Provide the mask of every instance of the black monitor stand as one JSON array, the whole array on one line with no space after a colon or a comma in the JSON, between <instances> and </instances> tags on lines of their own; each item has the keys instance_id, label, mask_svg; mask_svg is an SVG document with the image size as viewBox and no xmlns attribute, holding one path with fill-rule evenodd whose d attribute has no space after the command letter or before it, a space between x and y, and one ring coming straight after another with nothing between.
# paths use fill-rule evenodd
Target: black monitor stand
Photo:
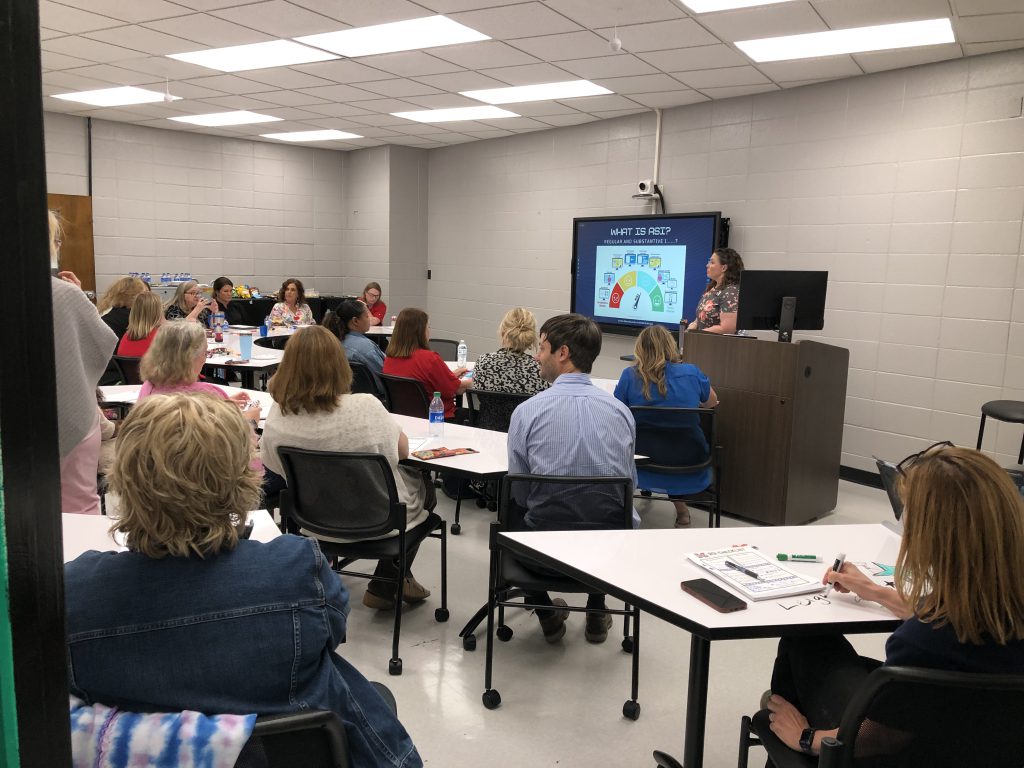
<instances>
[{"instance_id":1,"label":"black monitor stand","mask_svg":"<svg viewBox=\"0 0 1024 768\"><path fill-rule=\"evenodd\" d=\"M787 343L791 342L794 328L796 304L797 300L795 296L785 296L782 300L779 320L778 341Z\"/></svg>"}]
</instances>

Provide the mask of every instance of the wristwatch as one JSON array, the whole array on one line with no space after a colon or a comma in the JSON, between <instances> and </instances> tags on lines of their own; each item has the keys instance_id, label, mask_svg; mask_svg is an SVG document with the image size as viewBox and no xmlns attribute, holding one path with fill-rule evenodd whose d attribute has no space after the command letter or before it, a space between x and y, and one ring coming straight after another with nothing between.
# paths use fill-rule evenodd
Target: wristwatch
<instances>
[{"instance_id":1,"label":"wristwatch","mask_svg":"<svg viewBox=\"0 0 1024 768\"><path fill-rule=\"evenodd\" d=\"M811 728L807 728L802 731L799 741L799 745L802 752L810 755L814 754L813 749L813 739L817 729Z\"/></svg>"}]
</instances>

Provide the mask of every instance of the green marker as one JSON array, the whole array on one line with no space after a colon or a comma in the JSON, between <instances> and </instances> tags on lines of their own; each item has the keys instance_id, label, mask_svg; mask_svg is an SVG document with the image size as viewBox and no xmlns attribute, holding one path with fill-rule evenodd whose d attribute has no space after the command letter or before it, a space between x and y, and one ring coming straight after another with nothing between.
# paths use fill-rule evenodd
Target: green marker
<instances>
[{"instance_id":1,"label":"green marker","mask_svg":"<svg viewBox=\"0 0 1024 768\"><path fill-rule=\"evenodd\" d=\"M780 561L814 562L817 563L822 561L821 557L816 555L798 554L792 554L778 553L776 557Z\"/></svg>"}]
</instances>

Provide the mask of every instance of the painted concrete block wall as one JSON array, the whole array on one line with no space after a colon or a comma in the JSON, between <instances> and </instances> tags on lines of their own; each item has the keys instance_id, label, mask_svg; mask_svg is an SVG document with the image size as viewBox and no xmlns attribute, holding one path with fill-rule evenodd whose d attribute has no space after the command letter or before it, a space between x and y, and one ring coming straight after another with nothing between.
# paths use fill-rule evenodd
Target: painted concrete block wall
<instances>
[{"instance_id":1,"label":"painted concrete block wall","mask_svg":"<svg viewBox=\"0 0 1024 768\"><path fill-rule=\"evenodd\" d=\"M388 167L390 180L389 201L389 259L390 288L386 300L391 315L406 307L426 308L427 304L427 249L428 199L427 188L429 151L412 147L390 146Z\"/></svg>"},{"instance_id":2,"label":"painted concrete block wall","mask_svg":"<svg viewBox=\"0 0 1024 768\"><path fill-rule=\"evenodd\" d=\"M751 268L828 269L830 280L825 330L798 335L848 347L851 352L843 464L872 470L871 454L898 458L942 438L973 446L982 402L1001 398L1024 399L1024 258L1021 254L1024 210L1024 51L1013 51L674 109L664 114L660 178L670 212L721 210L733 219L732 242ZM648 114L438 149L430 152L428 308L436 335L467 332L472 355L495 348L494 329L507 308L522 304L542 320L569 308L572 217L648 213L651 208L630 198L636 180L652 176L654 116ZM1015 462L1022 429L990 422L985 445L1004 463ZM631 351L632 340L607 335L595 375L617 377L622 367L617 355Z\"/></svg>"},{"instance_id":3,"label":"painted concrete block wall","mask_svg":"<svg viewBox=\"0 0 1024 768\"><path fill-rule=\"evenodd\" d=\"M359 295L367 282L372 280L381 283L386 303L390 304L387 266L389 257L389 202L388 147L382 146L345 153L346 172L343 178L343 193L345 200L344 236L345 270L344 290L348 294Z\"/></svg>"}]
</instances>

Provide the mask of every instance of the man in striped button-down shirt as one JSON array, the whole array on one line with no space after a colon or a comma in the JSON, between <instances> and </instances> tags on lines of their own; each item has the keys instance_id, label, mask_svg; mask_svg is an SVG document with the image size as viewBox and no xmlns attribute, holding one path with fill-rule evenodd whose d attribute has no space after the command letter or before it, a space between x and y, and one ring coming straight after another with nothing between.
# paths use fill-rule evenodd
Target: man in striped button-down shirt
<instances>
[{"instance_id":1,"label":"man in striped button-down shirt","mask_svg":"<svg viewBox=\"0 0 1024 768\"><path fill-rule=\"evenodd\" d=\"M550 318L539 331L540 345L537 357L542 377L553 385L520 405L513 413L508 438L508 473L575 476L625 476L637 482L634 462L635 424L629 409L610 394L593 385L588 374L601 348L601 333L595 322L579 314L566 314ZM553 493L555 486L534 485L531 489L515 488L515 501L527 511L523 519L529 527L540 529L566 529L580 523L617 526L622 501L608 496L608 505L594 504L594 494L587 495L585 504L573 504L573 496ZM553 609L566 603L559 598L553 601L546 592L528 593L529 602L553 607L536 611L547 641L556 643L564 634L568 611ZM588 611L585 635L588 641L597 643L605 641L612 616ZM604 594L590 594L587 608L604 608ZM525 564L532 570L544 573L540 566Z\"/></svg>"}]
</instances>

